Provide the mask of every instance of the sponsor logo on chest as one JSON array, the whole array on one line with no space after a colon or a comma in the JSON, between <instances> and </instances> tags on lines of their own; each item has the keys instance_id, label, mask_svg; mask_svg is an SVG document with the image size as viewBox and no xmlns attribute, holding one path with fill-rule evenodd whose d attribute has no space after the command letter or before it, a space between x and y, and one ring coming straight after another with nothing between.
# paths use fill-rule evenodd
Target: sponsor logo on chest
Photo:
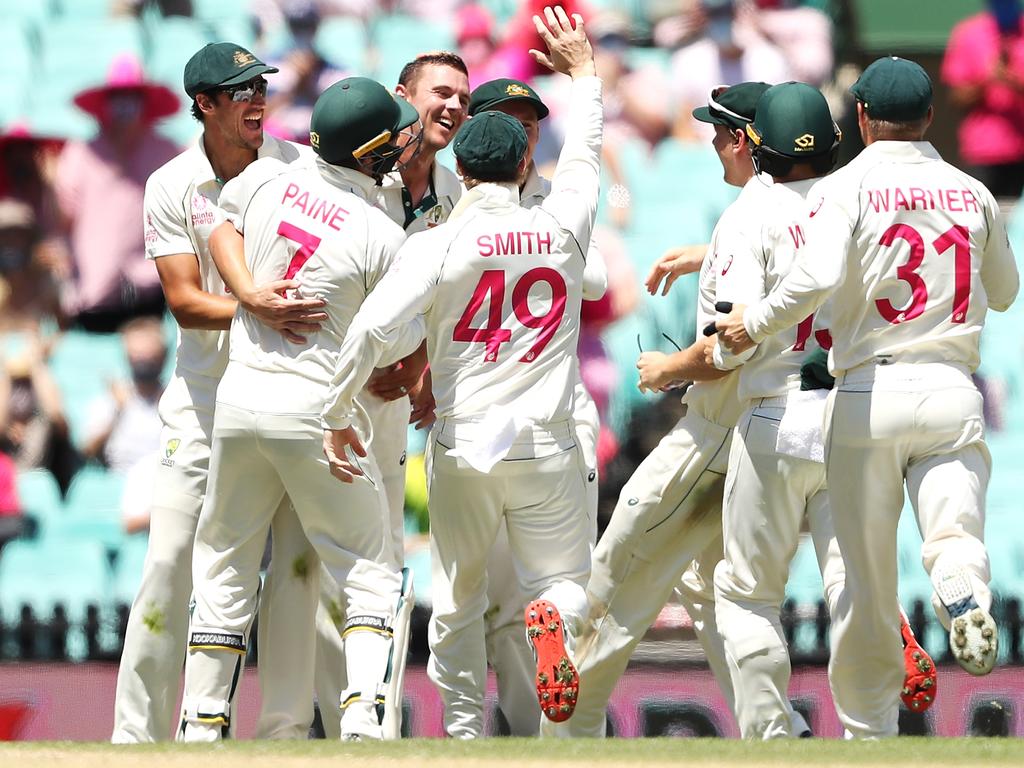
<instances>
[{"instance_id":1,"label":"sponsor logo on chest","mask_svg":"<svg viewBox=\"0 0 1024 768\"><path fill-rule=\"evenodd\" d=\"M194 229L201 227L208 227L213 225L215 220L214 205L207 197L197 191L193 193L191 201L191 221Z\"/></svg>"}]
</instances>

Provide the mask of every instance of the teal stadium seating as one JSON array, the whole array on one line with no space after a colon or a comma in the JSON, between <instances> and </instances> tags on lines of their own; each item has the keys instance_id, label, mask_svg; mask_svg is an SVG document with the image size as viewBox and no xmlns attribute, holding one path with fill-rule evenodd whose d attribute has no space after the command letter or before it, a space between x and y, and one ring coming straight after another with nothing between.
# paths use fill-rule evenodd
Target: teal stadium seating
<instances>
[{"instance_id":1,"label":"teal stadium seating","mask_svg":"<svg viewBox=\"0 0 1024 768\"><path fill-rule=\"evenodd\" d=\"M397 84L399 74L404 64L421 54L440 50L452 50L455 44L451 22L447 21L432 22L424 19L400 14L395 14L376 18L371 26L370 35L376 54L375 60L369 68L376 79L390 88Z\"/></svg>"},{"instance_id":2,"label":"teal stadium seating","mask_svg":"<svg viewBox=\"0 0 1024 768\"><path fill-rule=\"evenodd\" d=\"M37 537L45 537L50 530L59 525L59 519L63 511L63 502L58 484L53 475L47 469L21 470L17 476L17 491L23 512L35 520L38 528Z\"/></svg>"},{"instance_id":3,"label":"teal stadium seating","mask_svg":"<svg viewBox=\"0 0 1024 768\"><path fill-rule=\"evenodd\" d=\"M107 598L109 581L109 568L107 555L103 546L97 542L89 540L42 539L37 542L14 541L7 545L0 560L0 610L6 621L19 615L22 604L28 604L38 618L49 618L56 604L63 603L70 621L82 621L88 604L103 605Z\"/></svg>"},{"instance_id":4,"label":"teal stadium seating","mask_svg":"<svg viewBox=\"0 0 1024 768\"><path fill-rule=\"evenodd\" d=\"M360 73L364 72L368 45L367 32L363 22L355 17L333 16L322 20L313 43L315 49L319 55L337 69L344 72Z\"/></svg>"},{"instance_id":5,"label":"teal stadium seating","mask_svg":"<svg viewBox=\"0 0 1024 768\"><path fill-rule=\"evenodd\" d=\"M110 383L128 377L128 367L120 337L116 334L92 334L73 330L65 332L57 343L50 358L50 369L61 392L71 430L72 440L77 443L82 439L89 407L95 398L102 396L108 391Z\"/></svg>"}]
</instances>

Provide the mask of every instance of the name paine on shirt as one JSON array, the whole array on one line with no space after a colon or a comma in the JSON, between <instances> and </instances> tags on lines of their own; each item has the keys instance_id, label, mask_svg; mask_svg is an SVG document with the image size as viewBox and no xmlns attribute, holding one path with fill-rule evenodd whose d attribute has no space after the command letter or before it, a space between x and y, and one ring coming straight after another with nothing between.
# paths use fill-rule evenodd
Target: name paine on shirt
<instances>
[{"instance_id":1,"label":"name paine on shirt","mask_svg":"<svg viewBox=\"0 0 1024 768\"><path fill-rule=\"evenodd\" d=\"M981 212L981 206L973 192L965 188L951 189L912 187L904 188L895 187L891 188L866 190L868 203L876 213L883 212L895 212L901 210L941 210L949 212Z\"/></svg>"},{"instance_id":2,"label":"name paine on shirt","mask_svg":"<svg viewBox=\"0 0 1024 768\"><path fill-rule=\"evenodd\" d=\"M477 238L478 254L483 257L525 254L551 254L552 237L550 232L513 231L481 235Z\"/></svg>"},{"instance_id":3,"label":"name paine on shirt","mask_svg":"<svg viewBox=\"0 0 1024 768\"><path fill-rule=\"evenodd\" d=\"M337 204L313 195L309 191L301 189L296 183L289 183L284 192L281 203L299 211L309 218L319 221L336 231L340 231L340 227L350 212Z\"/></svg>"}]
</instances>

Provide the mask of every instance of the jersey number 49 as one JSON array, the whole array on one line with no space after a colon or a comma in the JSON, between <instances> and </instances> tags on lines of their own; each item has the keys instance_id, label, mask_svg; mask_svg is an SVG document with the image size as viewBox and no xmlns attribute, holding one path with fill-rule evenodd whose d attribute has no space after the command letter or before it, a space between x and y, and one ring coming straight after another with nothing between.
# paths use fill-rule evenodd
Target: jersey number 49
<instances>
[{"instance_id":1,"label":"jersey number 49","mask_svg":"<svg viewBox=\"0 0 1024 768\"><path fill-rule=\"evenodd\" d=\"M519 361L526 363L532 363L553 338L564 316L567 292L565 281L560 272L548 267L537 267L523 274L512 289L512 310L517 320L525 327L540 330L537 339ZM469 302L455 326L452 337L453 341L485 344L484 362L496 362L501 344L511 341L513 330L501 327L505 316L506 275L504 270L485 270L481 275ZM548 311L542 315L533 315L527 300L532 287L541 282L546 283L551 289L551 302ZM488 304L486 323L481 327L472 327L472 321L486 300Z\"/></svg>"}]
</instances>

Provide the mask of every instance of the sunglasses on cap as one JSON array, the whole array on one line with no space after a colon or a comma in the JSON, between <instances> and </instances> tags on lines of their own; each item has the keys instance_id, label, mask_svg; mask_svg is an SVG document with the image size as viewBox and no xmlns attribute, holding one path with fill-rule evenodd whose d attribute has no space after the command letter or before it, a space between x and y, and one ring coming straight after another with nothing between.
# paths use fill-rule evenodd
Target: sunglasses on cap
<instances>
[{"instance_id":1,"label":"sunglasses on cap","mask_svg":"<svg viewBox=\"0 0 1024 768\"><path fill-rule=\"evenodd\" d=\"M257 93L261 96L266 96L268 87L267 81L262 76L238 85L218 89L222 92L228 94L233 102L251 102Z\"/></svg>"},{"instance_id":2,"label":"sunglasses on cap","mask_svg":"<svg viewBox=\"0 0 1024 768\"><path fill-rule=\"evenodd\" d=\"M731 87L723 84L712 89L709 94L708 101L708 106L712 113L727 116L744 123L750 122L750 118L742 115L720 104L717 100Z\"/></svg>"}]
</instances>

